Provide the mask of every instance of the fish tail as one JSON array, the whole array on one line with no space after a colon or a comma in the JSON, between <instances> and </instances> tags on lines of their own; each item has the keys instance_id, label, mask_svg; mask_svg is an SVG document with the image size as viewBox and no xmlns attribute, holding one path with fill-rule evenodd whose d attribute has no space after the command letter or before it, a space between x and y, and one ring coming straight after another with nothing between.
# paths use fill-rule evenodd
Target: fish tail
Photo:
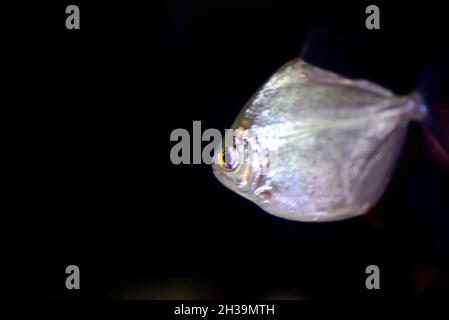
<instances>
[{"instance_id":1,"label":"fish tail","mask_svg":"<svg viewBox=\"0 0 449 320\"><path fill-rule=\"evenodd\" d=\"M417 91L413 91L412 93L407 96L404 107L405 107L406 111L409 115L410 119L420 122L425 121L428 115L428 109L421 94Z\"/></svg>"},{"instance_id":2,"label":"fish tail","mask_svg":"<svg viewBox=\"0 0 449 320\"><path fill-rule=\"evenodd\" d=\"M445 42L435 45L427 61L424 65L418 80L416 89L422 97L423 104L426 108L426 116L423 120L424 129L431 133L435 140L445 152L449 156L449 63L448 59L449 55L449 44Z\"/></svg>"}]
</instances>

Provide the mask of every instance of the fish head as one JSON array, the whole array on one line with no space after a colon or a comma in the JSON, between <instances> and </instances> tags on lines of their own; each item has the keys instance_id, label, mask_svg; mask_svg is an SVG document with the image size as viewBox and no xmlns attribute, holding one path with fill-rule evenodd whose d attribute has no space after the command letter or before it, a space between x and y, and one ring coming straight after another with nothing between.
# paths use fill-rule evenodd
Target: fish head
<instances>
[{"instance_id":1,"label":"fish head","mask_svg":"<svg viewBox=\"0 0 449 320\"><path fill-rule=\"evenodd\" d=\"M225 139L221 151L216 154L213 163L213 170L214 174L219 181L228 188L234 191L240 195L252 201L256 201L257 191L269 166L269 161L268 156L262 147L253 131L247 128L239 127L240 128L226 130Z\"/></svg>"}]
</instances>

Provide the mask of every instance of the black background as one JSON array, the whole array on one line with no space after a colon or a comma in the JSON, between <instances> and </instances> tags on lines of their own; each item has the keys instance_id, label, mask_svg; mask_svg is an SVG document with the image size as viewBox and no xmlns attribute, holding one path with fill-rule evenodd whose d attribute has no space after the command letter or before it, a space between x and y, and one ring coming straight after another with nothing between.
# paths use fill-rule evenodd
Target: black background
<instances>
[{"instance_id":1,"label":"black background","mask_svg":"<svg viewBox=\"0 0 449 320\"><path fill-rule=\"evenodd\" d=\"M89 298L380 298L444 298L449 296L448 261L449 202L444 188L448 180L447 170L431 155L428 139L419 125L412 125L403 154L392 182L378 206L367 216L334 223L296 223L271 216L219 184L206 165L173 165L170 161L170 132L176 128L192 129L192 120L201 120L203 128L228 128L246 101L279 66L300 54L308 30L317 24L323 24L344 34L356 32L382 46L382 56L369 58L369 77L403 94L412 89L432 44L446 38L444 7L429 3L375 3L381 9L381 30L369 31L364 28L367 2L350 3L314 1L187 1L173 0L164 2L98 1L2 3L3 73L5 148L5 207L2 228L2 293L9 297L72 299ZM365 267L374 263L381 268L381 291L368 291L365 287ZM77 264L81 271L81 291L65 290L65 266ZM81 12L81 30L67 30L65 9L68 4L78 4Z\"/></svg>"}]
</instances>

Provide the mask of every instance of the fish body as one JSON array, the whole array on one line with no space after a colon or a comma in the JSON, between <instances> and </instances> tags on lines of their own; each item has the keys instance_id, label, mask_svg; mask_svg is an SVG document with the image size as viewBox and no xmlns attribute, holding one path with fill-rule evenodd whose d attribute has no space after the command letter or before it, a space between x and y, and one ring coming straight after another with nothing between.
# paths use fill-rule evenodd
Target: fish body
<instances>
[{"instance_id":1,"label":"fish body","mask_svg":"<svg viewBox=\"0 0 449 320\"><path fill-rule=\"evenodd\" d=\"M427 112L418 93L402 96L398 96L378 85L365 80L352 80L309 64L301 59L296 59L281 67L256 93L244 107L233 124L231 133L232 146L226 146L224 152L214 165L214 174L225 186L257 204L268 213L287 219L301 221L336 221L363 214L378 201L386 187L403 144L408 122L412 120L421 120ZM225 152L227 160L222 160Z\"/></svg>"}]
</instances>

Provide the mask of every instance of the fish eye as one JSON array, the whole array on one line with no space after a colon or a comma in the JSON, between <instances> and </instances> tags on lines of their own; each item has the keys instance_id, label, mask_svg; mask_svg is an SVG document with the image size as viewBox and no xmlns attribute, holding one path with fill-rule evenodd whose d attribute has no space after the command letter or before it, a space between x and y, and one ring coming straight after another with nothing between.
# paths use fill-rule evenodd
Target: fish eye
<instances>
[{"instance_id":1,"label":"fish eye","mask_svg":"<svg viewBox=\"0 0 449 320\"><path fill-rule=\"evenodd\" d=\"M236 170L239 165L238 153L236 149L232 147L226 147L221 153L219 158L220 160L221 167L222 167L224 171L226 171L230 172Z\"/></svg>"}]
</instances>

